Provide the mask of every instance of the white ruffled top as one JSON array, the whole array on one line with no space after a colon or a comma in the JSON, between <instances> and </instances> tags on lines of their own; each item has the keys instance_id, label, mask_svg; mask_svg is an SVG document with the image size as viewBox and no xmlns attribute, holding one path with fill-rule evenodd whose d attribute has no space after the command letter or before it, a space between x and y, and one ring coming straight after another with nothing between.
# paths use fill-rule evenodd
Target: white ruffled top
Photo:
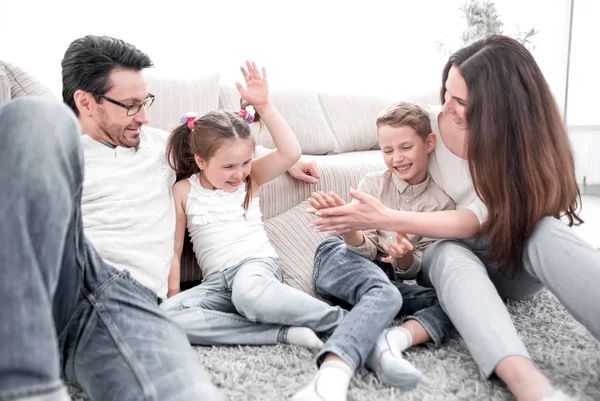
<instances>
[{"instance_id":1,"label":"white ruffled top","mask_svg":"<svg viewBox=\"0 0 600 401\"><path fill-rule=\"evenodd\" d=\"M236 265L246 258L253 257L277 257L277 253L269 241L264 226L258 197L252 198L246 212L243 205L246 194L246 188L244 182L233 192L226 192L222 190L210 190L201 186L198 175L195 174L188 179L191 186L186 205L187 224L196 257L204 280L214 274Z\"/></svg>"}]
</instances>

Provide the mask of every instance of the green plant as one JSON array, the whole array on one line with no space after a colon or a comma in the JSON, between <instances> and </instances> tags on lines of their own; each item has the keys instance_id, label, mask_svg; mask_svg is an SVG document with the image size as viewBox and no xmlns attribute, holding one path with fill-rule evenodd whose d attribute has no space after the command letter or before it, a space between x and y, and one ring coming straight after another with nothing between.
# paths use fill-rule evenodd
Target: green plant
<instances>
[{"instance_id":1,"label":"green plant","mask_svg":"<svg viewBox=\"0 0 600 401\"><path fill-rule=\"evenodd\" d=\"M460 9L467 25L460 35L460 40L459 47L463 47L475 41L486 37L493 34L504 34L503 27L503 23L497 10L494 1L490 0L466 0ZM528 31L523 31L517 26L517 34L505 34L508 36L512 37L529 48L535 48L535 44L530 39L539 32L533 28ZM452 46L447 44L446 40L441 40L437 42L438 44L438 50L443 53L449 54L453 53Z\"/></svg>"}]
</instances>

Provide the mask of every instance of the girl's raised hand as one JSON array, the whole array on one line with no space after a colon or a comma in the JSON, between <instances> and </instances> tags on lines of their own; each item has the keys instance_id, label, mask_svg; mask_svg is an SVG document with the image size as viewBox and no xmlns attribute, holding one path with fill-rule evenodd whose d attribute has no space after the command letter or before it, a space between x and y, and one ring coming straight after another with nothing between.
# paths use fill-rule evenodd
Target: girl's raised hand
<instances>
[{"instance_id":1,"label":"girl's raised hand","mask_svg":"<svg viewBox=\"0 0 600 401\"><path fill-rule=\"evenodd\" d=\"M242 98L247 102L254 107L260 107L268 104L269 100L268 93L268 86L266 70L262 66L262 75L255 62L246 61L246 67L242 66L240 68L245 81L246 87L245 89L239 82L236 82L236 86Z\"/></svg>"}]
</instances>

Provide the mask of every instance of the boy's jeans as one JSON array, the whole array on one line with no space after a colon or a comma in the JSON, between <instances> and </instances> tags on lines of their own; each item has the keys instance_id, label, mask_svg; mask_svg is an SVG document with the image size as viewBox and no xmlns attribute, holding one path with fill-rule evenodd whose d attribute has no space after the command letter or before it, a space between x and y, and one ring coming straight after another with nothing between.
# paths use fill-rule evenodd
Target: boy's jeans
<instances>
[{"instance_id":1,"label":"boy's jeans","mask_svg":"<svg viewBox=\"0 0 600 401\"><path fill-rule=\"evenodd\" d=\"M54 401L69 399L61 379L78 385L94 400L108 401L143 400L218 400L222 399L203 371L182 330L165 318L158 308L156 295L131 278L127 271L119 271L105 264L83 235L80 205L83 175L79 125L72 112L59 102L35 97L14 100L0 107L0 290L0 400L13 399Z\"/></svg>"},{"instance_id":2,"label":"boy's jeans","mask_svg":"<svg viewBox=\"0 0 600 401\"><path fill-rule=\"evenodd\" d=\"M339 356L355 370L363 365L378 336L392 321L397 316L404 316L408 319L413 319L422 324L432 338L435 344L440 344L453 330L453 325L440 306L434 290L416 285L410 285L395 281L391 282L384 271L390 268L390 264L382 263L376 264L349 250L341 237L329 237L318 246L315 256L314 279L316 292L324 298L332 302L352 309L325 344L317 359L320 364L327 353L333 353Z\"/></svg>"},{"instance_id":3,"label":"boy's jeans","mask_svg":"<svg viewBox=\"0 0 600 401\"><path fill-rule=\"evenodd\" d=\"M248 258L236 265L209 277L202 284L173 296L161 304L161 308L176 322L184 328L190 341L194 344L206 345L221 344L266 344L287 343L286 335L289 326L298 326L307 327L318 333L331 333L340 324L347 312L338 306L332 306L305 293L282 283L281 261L274 258Z\"/></svg>"}]
</instances>

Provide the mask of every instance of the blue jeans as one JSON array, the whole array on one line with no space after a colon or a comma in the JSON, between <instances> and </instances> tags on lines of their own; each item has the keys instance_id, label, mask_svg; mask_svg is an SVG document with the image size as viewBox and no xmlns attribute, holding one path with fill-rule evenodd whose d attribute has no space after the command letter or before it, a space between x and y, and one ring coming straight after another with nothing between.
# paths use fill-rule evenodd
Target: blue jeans
<instances>
[{"instance_id":1,"label":"blue jeans","mask_svg":"<svg viewBox=\"0 0 600 401\"><path fill-rule=\"evenodd\" d=\"M341 237L330 237L323 241L316 250L314 272L315 289L318 294L331 302L352 309L325 344L317 359L319 365L327 353L334 353L345 361L354 371L362 366L380 334L397 316L418 321L430 335L437 346L454 331L452 323L439 304L434 290L416 285L411 285L396 281L391 281L388 276L391 266L382 262L375 263L349 250Z\"/></svg>"},{"instance_id":2,"label":"blue jeans","mask_svg":"<svg viewBox=\"0 0 600 401\"><path fill-rule=\"evenodd\" d=\"M133 280L127 271L119 271L105 264L83 234L80 205L83 175L79 125L72 112L59 102L35 97L14 100L0 107L0 255L0 399L69 400L62 380L79 386L94 400L218 400L222 399L201 367L184 333L160 312L155 293Z\"/></svg>"},{"instance_id":3,"label":"blue jeans","mask_svg":"<svg viewBox=\"0 0 600 401\"><path fill-rule=\"evenodd\" d=\"M307 327L318 333L331 333L344 318L346 311L339 307L330 305L283 283L281 264L279 260L274 258L249 258L232 267L211 276L202 284L173 296L162 303L161 307L169 317L183 327L191 343L201 345L230 344L275 344L279 342L286 343L286 336L289 326L298 326Z\"/></svg>"}]
</instances>

